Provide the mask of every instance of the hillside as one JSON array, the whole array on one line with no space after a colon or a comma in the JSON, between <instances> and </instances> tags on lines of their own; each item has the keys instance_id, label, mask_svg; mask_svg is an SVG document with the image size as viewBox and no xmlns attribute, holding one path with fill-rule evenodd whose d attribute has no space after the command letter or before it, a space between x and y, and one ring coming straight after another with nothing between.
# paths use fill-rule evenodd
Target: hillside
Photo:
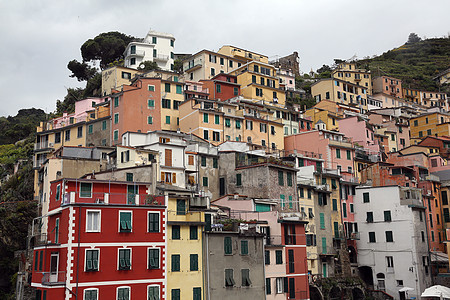
<instances>
[{"instance_id":1,"label":"hillside","mask_svg":"<svg viewBox=\"0 0 450 300\"><path fill-rule=\"evenodd\" d=\"M370 69L374 77L381 75L386 75L402 79L405 87L415 88L425 90L437 91L439 88L432 78L442 71L450 68L450 38L434 38L405 44L397 48L390 50L375 58L359 60L358 62L362 68Z\"/></svg>"}]
</instances>

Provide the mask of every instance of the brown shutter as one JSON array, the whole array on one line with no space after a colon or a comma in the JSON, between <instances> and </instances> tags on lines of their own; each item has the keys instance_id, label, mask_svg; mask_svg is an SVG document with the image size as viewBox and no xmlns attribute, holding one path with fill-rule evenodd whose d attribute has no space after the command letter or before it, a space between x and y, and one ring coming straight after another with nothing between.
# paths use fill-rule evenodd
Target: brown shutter
<instances>
[{"instance_id":1,"label":"brown shutter","mask_svg":"<svg viewBox=\"0 0 450 300\"><path fill-rule=\"evenodd\" d=\"M172 183L176 183L176 173L172 173Z\"/></svg>"},{"instance_id":2,"label":"brown shutter","mask_svg":"<svg viewBox=\"0 0 450 300\"><path fill-rule=\"evenodd\" d=\"M172 150L170 149L165 149L165 166L172 166Z\"/></svg>"}]
</instances>

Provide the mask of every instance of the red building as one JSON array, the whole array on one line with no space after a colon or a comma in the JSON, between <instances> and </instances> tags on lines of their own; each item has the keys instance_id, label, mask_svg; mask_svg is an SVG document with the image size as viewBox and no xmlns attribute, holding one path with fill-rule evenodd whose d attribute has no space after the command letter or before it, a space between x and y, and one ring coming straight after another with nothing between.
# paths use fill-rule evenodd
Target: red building
<instances>
[{"instance_id":1,"label":"red building","mask_svg":"<svg viewBox=\"0 0 450 300\"><path fill-rule=\"evenodd\" d=\"M32 274L32 286L36 288L36 299L82 299L86 300L99 299L137 299L134 295L141 295L137 298L164 297L165 259L165 224L166 216L164 196L157 197L148 194L151 183L116 182L87 179L62 179L51 182L48 219L48 232L36 237L31 241L34 246L34 258Z\"/></svg>"},{"instance_id":2,"label":"red building","mask_svg":"<svg viewBox=\"0 0 450 300\"><path fill-rule=\"evenodd\" d=\"M282 244L285 245L286 269L288 299L309 299L309 292L308 271L306 247L305 225L309 222L300 220L281 219L277 222L280 222L282 227Z\"/></svg>"},{"instance_id":3,"label":"red building","mask_svg":"<svg viewBox=\"0 0 450 300\"><path fill-rule=\"evenodd\" d=\"M221 73L209 80L201 80L205 88L208 88L210 92L209 99L225 101L229 99L240 95L240 86L237 82L237 76L229 74Z\"/></svg>"}]
</instances>

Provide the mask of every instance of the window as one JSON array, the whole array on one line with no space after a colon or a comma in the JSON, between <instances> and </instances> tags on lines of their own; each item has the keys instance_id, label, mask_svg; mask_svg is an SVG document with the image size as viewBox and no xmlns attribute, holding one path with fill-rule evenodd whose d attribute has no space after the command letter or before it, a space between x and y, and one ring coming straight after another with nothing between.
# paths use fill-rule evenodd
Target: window
<instances>
[{"instance_id":1,"label":"window","mask_svg":"<svg viewBox=\"0 0 450 300\"><path fill-rule=\"evenodd\" d=\"M386 242L393 242L393 232L391 231L387 231L385 232L386 238Z\"/></svg>"},{"instance_id":2,"label":"window","mask_svg":"<svg viewBox=\"0 0 450 300\"><path fill-rule=\"evenodd\" d=\"M61 186L62 185L58 184L56 190L55 200L58 201L61 199Z\"/></svg>"},{"instance_id":3,"label":"window","mask_svg":"<svg viewBox=\"0 0 450 300\"><path fill-rule=\"evenodd\" d=\"M224 254L227 255L231 255L232 253L232 241L231 237L224 237Z\"/></svg>"},{"instance_id":4,"label":"window","mask_svg":"<svg viewBox=\"0 0 450 300\"><path fill-rule=\"evenodd\" d=\"M198 254L190 254L190 271L198 271Z\"/></svg>"},{"instance_id":5,"label":"window","mask_svg":"<svg viewBox=\"0 0 450 300\"><path fill-rule=\"evenodd\" d=\"M213 68L211 68L210 72L211 76L215 76L215 69Z\"/></svg>"},{"instance_id":6,"label":"window","mask_svg":"<svg viewBox=\"0 0 450 300\"><path fill-rule=\"evenodd\" d=\"M417 127L418 125L418 120L414 120L414 126Z\"/></svg>"},{"instance_id":7,"label":"window","mask_svg":"<svg viewBox=\"0 0 450 300\"><path fill-rule=\"evenodd\" d=\"M373 223L373 212L366 212L366 222L369 223Z\"/></svg>"},{"instance_id":8,"label":"window","mask_svg":"<svg viewBox=\"0 0 450 300\"><path fill-rule=\"evenodd\" d=\"M206 158L207 157L203 156L201 158L201 165L202 167L206 167Z\"/></svg>"},{"instance_id":9,"label":"window","mask_svg":"<svg viewBox=\"0 0 450 300\"><path fill-rule=\"evenodd\" d=\"M118 139L118 137L119 133L118 130L114 130L113 135L114 142L115 141L119 140Z\"/></svg>"},{"instance_id":10,"label":"window","mask_svg":"<svg viewBox=\"0 0 450 300\"><path fill-rule=\"evenodd\" d=\"M70 130L66 130L65 133L65 141L70 141Z\"/></svg>"},{"instance_id":11,"label":"window","mask_svg":"<svg viewBox=\"0 0 450 300\"><path fill-rule=\"evenodd\" d=\"M387 222L391 222L392 220L391 215L391 211L384 211L384 221Z\"/></svg>"},{"instance_id":12,"label":"window","mask_svg":"<svg viewBox=\"0 0 450 300\"><path fill-rule=\"evenodd\" d=\"M56 134L55 132L55 143L60 143L61 141L61 132L57 132Z\"/></svg>"},{"instance_id":13,"label":"window","mask_svg":"<svg viewBox=\"0 0 450 300\"><path fill-rule=\"evenodd\" d=\"M197 226L190 226L190 240L197 240L198 238L198 230Z\"/></svg>"},{"instance_id":14,"label":"window","mask_svg":"<svg viewBox=\"0 0 450 300\"><path fill-rule=\"evenodd\" d=\"M174 272L179 272L180 270L180 255L178 254L173 254L171 257L171 271Z\"/></svg>"},{"instance_id":15,"label":"window","mask_svg":"<svg viewBox=\"0 0 450 300\"><path fill-rule=\"evenodd\" d=\"M160 261L159 256L160 258L159 249L157 248L149 248L148 251L148 269L159 269Z\"/></svg>"},{"instance_id":16,"label":"window","mask_svg":"<svg viewBox=\"0 0 450 300\"><path fill-rule=\"evenodd\" d=\"M369 203L370 201L369 197L369 193L368 192L364 192L366 193L363 193L363 203Z\"/></svg>"},{"instance_id":17,"label":"window","mask_svg":"<svg viewBox=\"0 0 450 300\"><path fill-rule=\"evenodd\" d=\"M287 173L287 184L288 186L292 186L293 185L292 180L292 173L288 172Z\"/></svg>"},{"instance_id":18,"label":"window","mask_svg":"<svg viewBox=\"0 0 450 300\"><path fill-rule=\"evenodd\" d=\"M241 269L242 285L240 286L249 286L251 285L251 281L249 277L249 269Z\"/></svg>"},{"instance_id":19,"label":"window","mask_svg":"<svg viewBox=\"0 0 450 300\"><path fill-rule=\"evenodd\" d=\"M282 251L283 250L277 250L275 251L276 257L276 264L283 264Z\"/></svg>"},{"instance_id":20,"label":"window","mask_svg":"<svg viewBox=\"0 0 450 300\"><path fill-rule=\"evenodd\" d=\"M392 256L386 256L386 263L388 268L392 268L394 267L393 258Z\"/></svg>"},{"instance_id":21,"label":"window","mask_svg":"<svg viewBox=\"0 0 450 300\"><path fill-rule=\"evenodd\" d=\"M186 204L185 200L178 199L177 202L177 215L185 215L186 213Z\"/></svg>"},{"instance_id":22,"label":"window","mask_svg":"<svg viewBox=\"0 0 450 300\"><path fill-rule=\"evenodd\" d=\"M147 118L147 122L149 125L153 124L153 117L152 116L148 116Z\"/></svg>"},{"instance_id":23,"label":"window","mask_svg":"<svg viewBox=\"0 0 450 300\"><path fill-rule=\"evenodd\" d=\"M225 126L227 127L231 127L231 120L228 118L226 118L225 121Z\"/></svg>"},{"instance_id":24,"label":"window","mask_svg":"<svg viewBox=\"0 0 450 300\"><path fill-rule=\"evenodd\" d=\"M218 159L217 158L213 158L213 168L218 168Z\"/></svg>"},{"instance_id":25,"label":"window","mask_svg":"<svg viewBox=\"0 0 450 300\"><path fill-rule=\"evenodd\" d=\"M193 290L193 300L201 300L202 295L201 294L201 287L194 287Z\"/></svg>"},{"instance_id":26,"label":"window","mask_svg":"<svg viewBox=\"0 0 450 300\"><path fill-rule=\"evenodd\" d=\"M91 198L92 196L92 183L88 183L82 182L80 185L80 197L83 198Z\"/></svg>"},{"instance_id":27,"label":"window","mask_svg":"<svg viewBox=\"0 0 450 300\"><path fill-rule=\"evenodd\" d=\"M266 278L266 295L270 295L271 293L271 280L270 278Z\"/></svg>"},{"instance_id":28,"label":"window","mask_svg":"<svg viewBox=\"0 0 450 300\"><path fill-rule=\"evenodd\" d=\"M337 211L338 210L337 199L332 199L332 207L333 211Z\"/></svg>"},{"instance_id":29,"label":"window","mask_svg":"<svg viewBox=\"0 0 450 300\"><path fill-rule=\"evenodd\" d=\"M97 300L98 298L98 289L85 289L84 292L84 300ZM44 296L43 300L45 300L46 291L44 291ZM40 299L39 297L38 299Z\"/></svg>"},{"instance_id":30,"label":"window","mask_svg":"<svg viewBox=\"0 0 450 300\"><path fill-rule=\"evenodd\" d=\"M158 300L160 299L159 292L159 286L155 285L151 286L148 286L148 300Z\"/></svg>"},{"instance_id":31,"label":"window","mask_svg":"<svg viewBox=\"0 0 450 300\"><path fill-rule=\"evenodd\" d=\"M350 150L346 150L347 158L347 160L351 160L351 151Z\"/></svg>"},{"instance_id":32,"label":"window","mask_svg":"<svg viewBox=\"0 0 450 300\"><path fill-rule=\"evenodd\" d=\"M241 255L248 255L248 241L246 240L242 240L241 243Z\"/></svg>"},{"instance_id":33,"label":"window","mask_svg":"<svg viewBox=\"0 0 450 300\"><path fill-rule=\"evenodd\" d=\"M119 270L130 270L131 268L131 249L119 249Z\"/></svg>"},{"instance_id":34,"label":"window","mask_svg":"<svg viewBox=\"0 0 450 300\"><path fill-rule=\"evenodd\" d=\"M162 104L162 108L166 108L169 109L171 108L171 100L169 99L162 99L161 106Z\"/></svg>"},{"instance_id":35,"label":"window","mask_svg":"<svg viewBox=\"0 0 450 300\"><path fill-rule=\"evenodd\" d=\"M93 125L91 124L92 125L88 125L88 134L92 134L93 132ZM77 137L81 137L82 135L82 131L81 132L81 136L80 133L80 129L79 131L79 136ZM82 127L78 127L80 128L82 129Z\"/></svg>"},{"instance_id":36,"label":"window","mask_svg":"<svg viewBox=\"0 0 450 300\"><path fill-rule=\"evenodd\" d=\"M172 232L172 239L175 240L179 240L180 238L180 226L178 225L173 225L171 226Z\"/></svg>"},{"instance_id":37,"label":"window","mask_svg":"<svg viewBox=\"0 0 450 300\"><path fill-rule=\"evenodd\" d=\"M213 141L220 141L220 132L216 131L211 132L213 133Z\"/></svg>"},{"instance_id":38,"label":"window","mask_svg":"<svg viewBox=\"0 0 450 300\"><path fill-rule=\"evenodd\" d=\"M120 232L131 232L132 230L132 212L120 212L119 214Z\"/></svg>"},{"instance_id":39,"label":"window","mask_svg":"<svg viewBox=\"0 0 450 300\"><path fill-rule=\"evenodd\" d=\"M279 294L287 292L288 288L288 281L286 277L278 277L280 278L276 278L276 293Z\"/></svg>"},{"instance_id":40,"label":"window","mask_svg":"<svg viewBox=\"0 0 450 300\"><path fill-rule=\"evenodd\" d=\"M375 232L369 232L369 242L371 243L375 243L376 241L376 239Z\"/></svg>"},{"instance_id":41,"label":"window","mask_svg":"<svg viewBox=\"0 0 450 300\"><path fill-rule=\"evenodd\" d=\"M171 122L170 117L171 116L166 116L165 124L166 122L166 124L170 124L170 120Z\"/></svg>"},{"instance_id":42,"label":"window","mask_svg":"<svg viewBox=\"0 0 450 300\"><path fill-rule=\"evenodd\" d=\"M284 178L283 171L278 171L278 184L281 186L285 185L284 184Z\"/></svg>"},{"instance_id":43,"label":"window","mask_svg":"<svg viewBox=\"0 0 450 300\"><path fill-rule=\"evenodd\" d=\"M220 116L219 115L215 115L215 124L220 124Z\"/></svg>"},{"instance_id":44,"label":"window","mask_svg":"<svg viewBox=\"0 0 450 300\"><path fill-rule=\"evenodd\" d=\"M86 250L85 263L85 271L98 271L99 263L98 265L99 255L99 250Z\"/></svg>"},{"instance_id":45,"label":"window","mask_svg":"<svg viewBox=\"0 0 450 300\"><path fill-rule=\"evenodd\" d=\"M270 265L270 252L269 250L265 250L265 265Z\"/></svg>"},{"instance_id":46,"label":"window","mask_svg":"<svg viewBox=\"0 0 450 300\"><path fill-rule=\"evenodd\" d=\"M251 130L253 130L253 122L250 120L246 120L245 123L246 125L246 129Z\"/></svg>"},{"instance_id":47,"label":"window","mask_svg":"<svg viewBox=\"0 0 450 300\"><path fill-rule=\"evenodd\" d=\"M242 184L242 174L236 174L236 186L241 186Z\"/></svg>"},{"instance_id":48,"label":"window","mask_svg":"<svg viewBox=\"0 0 450 300\"><path fill-rule=\"evenodd\" d=\"M336 158L340 159L341 157L340 149L336 149Z\"/></svg>"},{"instance_id":49,"label":"window","mask_svg":"<svg viewBox=\"0 0 450 300\"><path fill-rule=\"evenodd\" d=\"M233 269L225 269L225 286L227 287L231 287L235 285L235 282L233 278Z\"/></svg>"},{"instance_id":50,"label":"window","mask_svg":"<svg viewBox=\"0 0 450 300\"><path fill-rule=\"evenodd\" d=\"M350 207L350 212L353 213L354 213L354 206L351 202Z\"/></svg>"},{"instance_id":51,"label":"window","mask_svg":"<svg viewBox=\"0 0 450 300\"><path fill-rule=\"evenodd\" d=\"M148 216L148 232L158 232L160 231L159 226L159 213L149 213Z\"/></svg>"},{"instance_id":52,"label":"window","mask_svg":"<svg viewBox=\"0 0 450 300\"><path fill-rule=\"evenodd\" d=\"M180 289L172 289L171 292L171 299L174 300L178 300L182 299L180 297Z\"/></svg>"},{"instance_id":53,"label":"window","mask_svg":"<svg viewBox=\"0 0 450 300\"><path fill-rule=\"evenodd\" d=\"M216 93L221 93L221 86L222 85L218 84L216 86Z\"/></svg>"},{"instance_id":54,"label":"window","mask_svg":"<svg viewBox=\"0 0 450 300\"><path fill-rule=\"evenodd\" d=\"M320 213L319 215L320 219L320 229L325 229L325 222L324 213Z\"/></svg>"},{"instance_id":55,"label":"window","mask_svg":"<svg viewBox=\"0 0 450 300\"><path fill-rule=\"evenodd\" d=\"M234 96L238 96L239 92L239 90L236 86L235 88L234 86L233 91Z\"/></svg>"},{"instance_id":56,"label":"window","mask_svg":"<svg viewBox=\"0 0 450 300\"><path fill-rule=\"evenodd\" d=\"M87 213L87 218L86 216L87 221L86 228L86 232L100 232L100 211L89 211L89 210L85 213Z\"/></svg>"},{"instance_id":57,"label":"window","mask_svg":"<svg viewBox=\"0 0 450 300\"><path fill-rule=\"evenodd\" d=\"M105 119L103 122L102 120L102 130L106 130L107 128L107 123Z\"/></svg>"},{"instance_id":58,"label":"window","mask_svg":"<svg viewBox=\"0 0 450 300\"><path fill-rule=\"evenodd\" d=\"M241 127L241 125L240 120L236 120L235 123L235 125L236 129L240 129Z\"/></svg>"}]
</instances>

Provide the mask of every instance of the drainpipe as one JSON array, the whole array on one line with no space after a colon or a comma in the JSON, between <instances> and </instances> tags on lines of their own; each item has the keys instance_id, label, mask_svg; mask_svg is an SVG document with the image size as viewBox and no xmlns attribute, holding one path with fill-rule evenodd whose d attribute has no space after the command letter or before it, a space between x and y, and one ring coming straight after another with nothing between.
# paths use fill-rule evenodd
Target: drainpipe
<instances>
[{"instance_id":1,"label":"drainpipe","mask_svg":"<svg viewBox=\"0 0 450 300\"><path fill-rule=\"evenodd\" d=\"M81 226L80 221L81 223L81 206L78 206L79 210L78 221L78 240L77 257L77 261L76 270L77 268L76 277L76 288L75 299L78 299L78 293L79 275L79 266L80 250L80 246Z\"/></svg>"}]
</instances>

